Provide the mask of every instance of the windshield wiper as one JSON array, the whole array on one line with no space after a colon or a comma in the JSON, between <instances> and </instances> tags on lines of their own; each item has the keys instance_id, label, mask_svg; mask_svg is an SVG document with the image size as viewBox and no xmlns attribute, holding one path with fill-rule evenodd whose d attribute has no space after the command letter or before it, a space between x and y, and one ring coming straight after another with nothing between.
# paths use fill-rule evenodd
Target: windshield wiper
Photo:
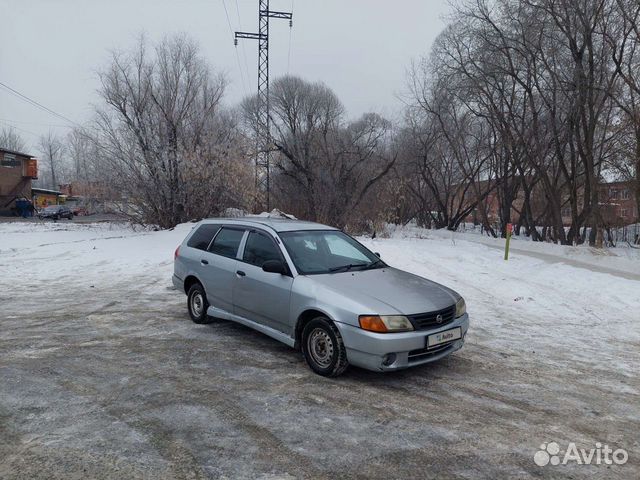
<instances>
[{"instance_id":1,"label":"windshield wiper","mask_svg":"<svg viewBox=\"0 0 640 480\"><path fill-rule=\"evenodd\" d=\"M354 267L364 266L368 264L358 263L356 264L350 264L334 267L329 269L328 271L331 272L335 272L341 270L347 271Z\"/></svg>"},{"instance_id":2,"label":"windshield wiper","mask_svg":"<svg viewBox=\"0 0 640 480\"><path fill-rule=\"evenodd\" d=\"M374 261L369 264L368 263L364 269L365 270L375 268L376 265L380 264L385 265L383 261L380 259Z\"/></svg>"}]
</instances>

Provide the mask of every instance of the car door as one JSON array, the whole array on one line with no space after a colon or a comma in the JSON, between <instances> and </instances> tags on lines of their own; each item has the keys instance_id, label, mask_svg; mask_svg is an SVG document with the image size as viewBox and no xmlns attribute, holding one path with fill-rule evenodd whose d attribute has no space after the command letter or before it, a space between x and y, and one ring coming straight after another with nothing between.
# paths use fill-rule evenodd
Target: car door
<instances>
[{"instance_id":1,"label":"car door","mask_svg":"<svg viewBox=\"0 0 640 480\"><path fill-rule=\"evenodd\" d=\"M233 312L232 293L233 284L236 278L236 267L237 261L236 257L245 234L245 228L224 226L217 232L210 245L207 252L203 252L200 271L209 304L231 313Z\"/></svg>"},{"instance_id":2,"label":"car door","mask_svg":"<svg viewBox=\"0 0 640 480\"><path fill-rule=\"evenodd\" d=\"M178 265L179 273L179 277L183 281L185 276L193 272L202 283L203 279L203 272L204 268L208 263L208 249L215 236L222 226L220 224L204 223L196 227L191 235L187 237L185 249L181 250L181 255L180 257L182 265Z\"/></svg>"},{"instance_id":3,"label":"car door","mask_svg":"<svg viewBox=\"0 0 640 480\"><path fill-rule=\"evenodd\" d=\"M239 274L233 287L233 293L234 313L248 319L283 332L289 332L288 322L290 295L293 279L292 275L285 275L278 273L271 273L263 271L262 266L267 260L281 260L286 266L286 261L274 239L267 233L251 229L245 242L242 257L237 264Z\"/></svg>"}]
</instances>

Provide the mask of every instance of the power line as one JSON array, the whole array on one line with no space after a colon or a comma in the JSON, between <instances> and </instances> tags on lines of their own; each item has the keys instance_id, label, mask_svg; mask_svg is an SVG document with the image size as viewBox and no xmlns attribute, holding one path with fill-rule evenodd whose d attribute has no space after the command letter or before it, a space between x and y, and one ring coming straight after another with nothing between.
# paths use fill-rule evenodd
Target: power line
<instances>
[{"instance_id":1,"label":"power line","mask_svg":"<svg viewBox=\"0 0 640 480\"><path fill-rule=\"evenodd\" d=\"M14 96L23 100L36 107L69 123L73 125L79 125L79 124L65 116L54 111L34 100L1 82L0 81L0 86Z\"/></svg>"},{"instance_id":2,"label":"power line","mask_svg":"<svg viewBox=\"0 0 640 480\"><path fill-rule=\"evenodd\" d=\"M6 118L0 118L0 120L6 123L19 124L32 125L52 127L61 128L73 128L67 124L55 124L39 122L24 121L20 121Z\"/></svg>"},{"instance_id":3,"label":"power line","mask_svg":"<svg viewBox=\"0 0 640 480\"><path fill-rule=\"evenodd\" d=\"M10 123L1 119L0 118L0 123L1 123L9 127L9 128L13 128L19 131L32 135L36 137L40 137L41 136L37 134L28 130L26 130Z\"/></svg>"},{"instance_id":4,"label":"power line","mask_svg":"<svg viewBox=\"0 0 640 480\"><path fill-rule=\"evenodd\" d=\"M240 71L241 80L245 94L248 95L248 91L245 82L244 76L241 65L240 58L236 47L235 49L235 53L237 61L238 67ZM232 28L228 11L225 0L221 0L224 8L227 21L230 33L233 40L233 28Z\"/></svg>"},{"instance_id":5,"label":"power line","mask_svg":"<svg viewBox=\"0 0 640 480\"><path fill-rule=\"evenodd\" d=\"M251 88L251 84L249 80L250 76L245 43L242 44L242 49L244 60L245 70L247 81L249 88ZM238 0L235 0L236 10L238 21L238 27L241 31L242 29L242 25L239 7Z\"/></svg>"}]
</instances>

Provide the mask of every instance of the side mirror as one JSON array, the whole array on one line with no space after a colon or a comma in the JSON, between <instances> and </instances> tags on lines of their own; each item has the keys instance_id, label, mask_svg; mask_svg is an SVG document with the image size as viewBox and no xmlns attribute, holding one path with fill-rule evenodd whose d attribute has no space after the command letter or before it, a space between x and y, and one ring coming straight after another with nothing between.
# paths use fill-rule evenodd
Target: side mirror
<instances>
[{"instance_id":1,"label":"side mirror","mask_svg":"<svg viewBox=\"0 0 640 480\"><path fill-rule=\"evenodd\" d=\"M283 275L287 274L287 269L285 265L282 261L278 260L269 260L264 263L262 267L263 271L270 273L278 273Z\"/></svg>"},{"instance_id":2,"label":"side mirror","mask_svg":"<svg viewBox=\"0 0 640 480\"><path fill-rule=\"evenodd\" d=\"M381 258L381 256L379 252L374 252L375 255L379 258Z\"/></svg>"}]
</instances>

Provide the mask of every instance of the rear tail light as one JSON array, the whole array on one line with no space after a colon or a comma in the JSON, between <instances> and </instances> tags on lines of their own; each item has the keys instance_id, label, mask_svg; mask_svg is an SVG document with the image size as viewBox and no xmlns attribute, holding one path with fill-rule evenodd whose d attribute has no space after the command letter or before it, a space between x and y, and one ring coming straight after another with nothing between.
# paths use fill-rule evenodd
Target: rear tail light
<instances>
[{"instance_id":1,"label":"rear tail light","mask_svg":"<svg viewBox=\"0 0 640 480\"><path fill-rule=\"evenodd\" d=\"M177 258L179 254L179 249L180 247L178 246L175 251L174 254L174 260L177 259Z\"/></svg>"}]
</instances>

